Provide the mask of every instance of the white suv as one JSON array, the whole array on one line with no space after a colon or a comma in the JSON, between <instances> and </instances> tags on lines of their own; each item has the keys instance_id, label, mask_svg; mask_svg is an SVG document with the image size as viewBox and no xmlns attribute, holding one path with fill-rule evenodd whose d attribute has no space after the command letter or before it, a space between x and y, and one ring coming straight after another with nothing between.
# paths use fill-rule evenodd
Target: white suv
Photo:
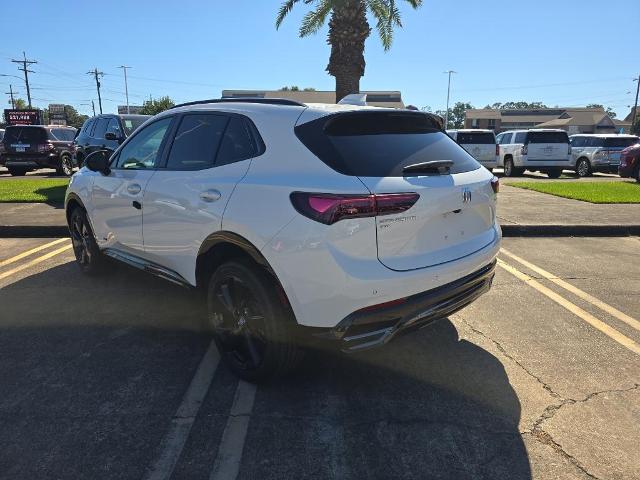
<instances>
[{"instance_id":1,"label":"white suv","mask_svg":"<svg viewBox=\"0 0 640 480\"><path fill-rule=\"evenodd\" d=\"M328 339L345 351L354 351L383 344L401 330L417 328L459 310L490 288L502 233L496 221L497 179L447 136L435 116L420 112L340 105L302 104L287 100L247 99L195 102L170 109L148 120L111 155L98 151L86 158L86 166L73 176L66 195L66 211L77 261L83 271L91 274L103 268L105 257L112 257L179 284L207 289L210 328L226 363L239 377L256 382L284 372L297 361L301 338Z\"/></svg>"},{"instance_id":2,"label":"white suv","mask_svg":"<svg viewBox=\"0 0 640 480\"><path fill-rule=\"evenodd\" d=\"M497 166L499 155L499 149L496 140L495 134L493 130L483 129L460 129L456 130L447 130L446 133L461 146L479 162L488 169L491 170Z\"/></svg>"},{"instance_id":3,"label":"white suv","mask_svg":"<svg viewBox=\"0 0 640 480\"><path fill-rule=\"evenodd\" d=\"M573 164L577 175L581 177L589 176L594 172L617 173L620 162L621 153L625 148L638 143L639 138L633 135L611 134L579 134L570 136L570 141L572 149Z\"/></svg>"},{"instance_id":4,"label":"white suv","mask_svg":"<svg viewBox=\"0 0 640 480\"><path fill-rule=\"evenodd\" d=\"M562 173L563 169L574 169L571 160L571 148L566 131L559 129L531 129L529 130L517 130L500 133L497 137L500 153L500 163L504 168L504 174L508 177L523 175L525 170L545 172L550 178L558 178Z\"/></svg>"}]
</instances>

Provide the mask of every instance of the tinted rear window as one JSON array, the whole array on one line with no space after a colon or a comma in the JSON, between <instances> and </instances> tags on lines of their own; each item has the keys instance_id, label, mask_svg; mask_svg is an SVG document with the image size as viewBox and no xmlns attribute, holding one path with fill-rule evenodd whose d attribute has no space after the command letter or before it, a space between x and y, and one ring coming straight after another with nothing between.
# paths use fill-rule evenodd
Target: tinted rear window
<instances>
[{"instance_id":1,"label":"tinted rear window","mask_svg":"<svg viewBox=\"0 0 640 480\"><path fill-rule=\"evenodd\" d=\"M569 143L568 136L566 132L528 132L527 139L527 143Z\"/></svg>"},{"instance_id":2,"label":"tinted rear window","mask_svg":"<svg viewBox=\"0 0 640 480\"><path fill-rule=\"evenodd\" d=\"M72 141L75 137L75 131L70 129L51 129L50 132L53 140L66 141Z\"/></svg>"},{"instance_id":3,"label":"tinted rear window","mask_svg":"<svg viewBox=\"0 0 640 480\"><path fill-rule=\"evenodd\" d=\"M458 132L457 140L459 144L495 144L495 138L493 134L487 132L483 133L472 133Z\"/></svg>"},{"instance_id":4,"label":"tinted rear window","mask_svg":"<svg viewBox=\"0 0 640 480\"><path fill-rule=\"evenodd\" d=\"M47 139L47 134L44 128L30 127L8 127L5 132L5 137L3 141L8 144L21 143L27 144L36 143L44 143Z\"/></svg>"},{"instance_id":5,"label":"tinted rear window","mask_svg":"<svg viewBox=\"0 0 640 480\"><path fill-rule=\"evenodd\" d=\"M610 148L625 148L632 145L638 143L638 137L627 137L617 138L613 137L611 138L606 138L604 144L605 147Z\"/></svg>"},{"instance_id":6,"label":"tinted rear window","mask_svg":"<svg viewBox=\"0 0 640 480\"><path fill-rule=\"evenodd\" d=\"M459 173L477 169L481 166L461 147L439 128L435 120L425 114L401 112L350 112L325 117L297 126L295 132L301 142L323 162L340 173L355 176L385 177L390 176L403 176L402 169L409 165L436 160L452 160L454 164L451 169L450 173Z\"/></svg>"},{"instance_id":7,"label":"tinted rear window","mask_svg":"<svg viewBox=\"0 0 640 480\"><path fill-rule=\"evenodd\" d=\"M148 119L150 117L121 117L122 123L125 132L124 132L127 137Z\"/></svg>"}]
</instances>

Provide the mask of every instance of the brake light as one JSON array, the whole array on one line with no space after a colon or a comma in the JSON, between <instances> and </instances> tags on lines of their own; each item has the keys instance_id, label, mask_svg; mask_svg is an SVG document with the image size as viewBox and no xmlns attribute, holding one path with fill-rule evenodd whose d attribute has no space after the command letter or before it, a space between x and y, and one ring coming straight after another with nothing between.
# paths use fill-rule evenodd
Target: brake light
<instances>
[{"instance_id":1,"label":"brake light","mask_svg":"<svg viewBox=\"0 0 640 480\"><path fill-rule=\"evenodd\" d=\"M499 144L496 144L495 147L495 155L498 156L500 155L499 146Z\"/></svg>"},{"instance_id":2,"label":"brake light","mask_svg":"<svg viewBox=\"0 0 640 480\"><path fill-rule=\"evenodd\" d=\"M48 142L46 143L37 145L37 151L40 153L42 153L50 151L54 149L54 145L52 143Z\"/></svg>"},{"instance_id":3,"label":"brake light","mask_svg":"<svg viewBox=\"0 0 640 480\"><path fill-rule=\"evenodd\" d=\"M527 155L528 151L528 147L526 144L521 147L521 154L523 155Z\"/></svg>"},{"instance_id":4,"label":"brake light","mask_svg":"<svg viewBox=\"0 0 640 480\"><path fill-rule=\"evenodd\" d=\"M499 181L498 177L494 176L491 181L491 186L495 194L498 194L499 190Z\"/></svg>"},{"instance_id":5,"label":"brake light","mask_svg":"<svg viewBox=\"0 0 640 480\"><path fill-rule=\"evenodd\" d=\"M419 198L419 194L415 193L382 194L378 195L342 195L319 193L294 192L289 196L295 209L304 216L324 224L330 225L344 219L360 218L394 214L404 212L413 206Z\"/></svg>"}]
</instances>

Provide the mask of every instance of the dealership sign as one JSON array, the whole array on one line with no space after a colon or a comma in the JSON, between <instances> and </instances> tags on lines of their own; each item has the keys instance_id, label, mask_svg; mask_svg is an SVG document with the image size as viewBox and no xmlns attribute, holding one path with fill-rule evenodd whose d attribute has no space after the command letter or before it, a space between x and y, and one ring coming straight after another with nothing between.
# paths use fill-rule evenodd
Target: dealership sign
<instances>
[{"instance_id":1,"label":"dealership sign","mask_svg":"<svg viewBox=\"0 0 640 480\"><path fill-rule=\"evenodd\" d=\"M9 125L39 125L43 124L42 117L42 111L34 109L32 110L25 110L5 109L4 112L5 122Z\"/></svg>"}]
</instances>

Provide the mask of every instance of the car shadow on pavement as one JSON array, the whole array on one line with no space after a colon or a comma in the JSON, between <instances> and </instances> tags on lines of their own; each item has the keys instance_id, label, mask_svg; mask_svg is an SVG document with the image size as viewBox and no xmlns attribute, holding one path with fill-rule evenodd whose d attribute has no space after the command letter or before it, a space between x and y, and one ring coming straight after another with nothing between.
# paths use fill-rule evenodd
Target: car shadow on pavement
<instances>
[{"instance_id":1,"label":"car shadow on pavement","mask_svg":"<svg viewBox=\"0 0 640 480\"><path fill-rule=\"evenodd\" d=\"M211 338L201 329L205 313L202 294L168 284L123 266L111 274L93 279L81 275L74 264L66 263L0 288L0 439L0 478L140 478L152 460ZM445 319L419 331L398 338L383 348L351 356L324 350L311 351L298 371L278 382L259 386L245 444L239 478L443 478L531 479L528 455L518 430L521 406L500 361L481 347L460 338L454 324ZM209 478L237 382L220 366L175 471L175 478Z\"/></svg>"}]
</instances>

